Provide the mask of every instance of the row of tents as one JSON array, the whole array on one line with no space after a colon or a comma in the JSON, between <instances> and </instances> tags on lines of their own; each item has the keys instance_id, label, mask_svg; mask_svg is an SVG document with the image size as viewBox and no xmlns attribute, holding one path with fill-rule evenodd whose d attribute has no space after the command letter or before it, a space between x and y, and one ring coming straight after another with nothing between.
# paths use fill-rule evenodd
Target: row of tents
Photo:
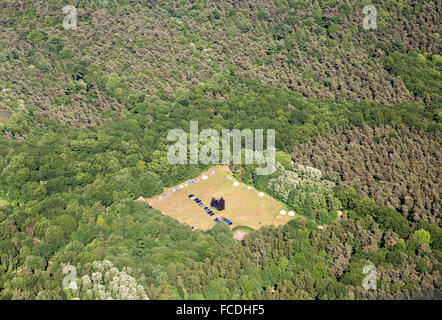
<instances>
[{"instance_id":1,"label":"row of tents","mask_svg":"<svg viewBox=\"0 0 442 320\"><path fill-rule=\"evenodd\" d=\"M172 193L170 192L176 192L182 189L186 186L188 186L194 183L197 183L201 180L199 179L194 179L189 181L184 185L180 185L176 187L175 187L170 191L169 191L161 196L157 197L158 200L162 200L164 198L168 198L166 197Z\"/></svg>"},{"instance_id":2,"label":"row of tents","mask_svg":"<svg viewBox=\"0 0 442 320\"><path fill-rule=\"evenodd\" d=\"M200 182L200 180L198 177L197 179L193 179L186 182L185 183L173 188L171 191L169 191L161 196L157 197L157 200L161 200L164 198L168 198L166 197L172 193L170 192L176 192L182 189L186 186L190 186L192 184ZM206 180L209 178L205 175L203 175L202 178L202 180ZM216 172L215 170L211 170L210 174L215 174Z\"/></svg>"}]
</instances>

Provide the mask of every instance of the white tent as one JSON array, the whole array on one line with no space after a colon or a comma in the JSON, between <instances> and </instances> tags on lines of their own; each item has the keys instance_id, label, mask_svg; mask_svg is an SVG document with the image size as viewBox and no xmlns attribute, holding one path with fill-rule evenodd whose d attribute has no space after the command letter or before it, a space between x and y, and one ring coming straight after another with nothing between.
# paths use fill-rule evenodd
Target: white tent
<instances>
[{"instance_id":1,"label":"white tent","mask_svg":"<svg viewBox=\"0 0 442 320\"><path fill-rule=\"evenodd\" d=\"M182 185L180 185L179 188L182 189L185 187Z\"/></svg>"},{"instance_id":2,"label":"white tent","mask_svg":"<svg viewBox=\"0 0 442 320\"><path fill-rule=\"evenodd\" d=\"M233 184L233 186L237 187L238 185L239 187L239 183L235 181Z\"/></svg>"},{"instance_id":3,"label":"white tent","mask_svg":"<svg viewBox=\"0 0 442 320\"><path fill-rule=\"evenodd\" d=\"M258 193L259 198L260 197L264 197L264 193L263 192L259 192L261 193Z\"/></svg>"},{"instance_id":4,"label":"white tent","mask_svg":"<svg viewBox=\"0 0 442 320\"><path fill-rule=\"evenodd\" d=\"M293 216L296 214L292 211L289 211L288 214L289 216Z\"/></svg>"},{"instance_id":5,"label":"white tent","mask_svg":"<svg viewBox=\"0 0 442 320\"><path fill-rule=\"evenodd\" d=\"M285 215L287 212L285 210L281 210L279 213L282 215Z\"/></svg>"},{"instance_id":6,"label":"white tent","mask_svg":"<svg viewBox=\"0 0 442 320\"><path fill-rule=\"evenodd\" d=\"M207 180L208 178L208 176L204 175L203 177L202 175L202 180Z\"/></svg>"},{"instance_id":7,"label":"white tent","mask_svg":"<svg viewBox=\"0 0 442 320\"><path fill-rule=\"evenodd\" d=\"M250 186L248 186L248 189L250 190L254 189Z\"/></svg>"}]
</instances>

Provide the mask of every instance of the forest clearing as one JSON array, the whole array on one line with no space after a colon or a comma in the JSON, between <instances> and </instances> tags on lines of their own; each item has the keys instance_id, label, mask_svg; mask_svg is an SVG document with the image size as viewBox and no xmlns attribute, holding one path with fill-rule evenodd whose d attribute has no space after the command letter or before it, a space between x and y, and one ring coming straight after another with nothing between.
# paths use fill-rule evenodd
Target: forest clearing
<instances>
[{"instance_id":1,"label":"forest clearing","mask_svg":"<svg viewBox=\"0 0 442 320\"><path fill-rule=\"evenodd\" d=\"M269 195L259 197L260 191L236 180L233 176L228 166L216 166L203 173L197 178L186 181L175 187L169 188L165 188L162 194L146 200L151 206L176 219L181 222L202 230L207 230L213 227L215 223L214 219L224 217L233 222L232 227L242 225L257 229L263 226L270 225L278 225L285 224L291 217L278 214L286 206ZM215 215L211 216L205 212L205 210L188 197L192 194L200 199L205 206L210 207L210 202L212 198L224 198L226 203L225 210L219 211L213 209ZM192 184L191 180L198 181Z\"/></svg>"}]
</instances>

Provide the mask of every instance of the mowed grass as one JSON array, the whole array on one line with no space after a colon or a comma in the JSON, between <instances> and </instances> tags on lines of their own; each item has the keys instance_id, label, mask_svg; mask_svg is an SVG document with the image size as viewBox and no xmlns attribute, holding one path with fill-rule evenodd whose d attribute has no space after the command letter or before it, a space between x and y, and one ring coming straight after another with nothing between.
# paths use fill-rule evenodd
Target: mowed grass
<instances>
[{"instance_id":1,"label":"mowed grass","mask_svg":"<svg viewBox=\"0 0 442 320\"><path fill-rule=\"evenodd\" d=\"M188 180L182 183L185 187L173 193L171 187L164 190L163 194L170 191L170 194L165 198L161 195L146 200L153 207L161 210L163 213L191 226L204 230L211 229L215 224L214 220L216 217L223 216L233 222L232 228L239 225L248 226L254 229L258 229L263 226L270 225L278 225L287 223L292 217L285 215L283 216L279 214L280 210L285 208L284 204L266 194L262 197L257 196L260 191L253 188L249 190L247 185L233 178L232 174L228 166L216 166L199 176L200 182L187 185ZM215 215L211 217L187 195L192 194L201 199L203 203L214 211ZM223 197L226 202L225 210L219 211L210 207L210 202L213 197L217 199ZM202 180L202 175L208 175L208 180ZM239 182L239 186L232 185L235 181ZM210 174L211 170L215 170L216 174ZM227 179L226 176L232 177L232 180ZM162 200L156 199L161 196Z\"/></svg>"}]
</instances>

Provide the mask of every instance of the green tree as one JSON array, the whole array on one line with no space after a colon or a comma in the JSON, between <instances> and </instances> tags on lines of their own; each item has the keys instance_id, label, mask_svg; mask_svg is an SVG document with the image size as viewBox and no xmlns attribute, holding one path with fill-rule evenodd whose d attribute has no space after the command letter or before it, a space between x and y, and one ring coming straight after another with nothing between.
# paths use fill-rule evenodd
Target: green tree
<instances>
[{"instance_id":1,"label":"green tree","mask_svg":"<svg viewBox=\"0 0 442 320\"><path fill-rule=\"evenodd\" d=\"M31 255L27 257L25 262L25 266L29 267L30 269L34 271L39 270L44 270L45 268L46 263L44 259L38 256Z\"/></svg>"}]
</instances>

